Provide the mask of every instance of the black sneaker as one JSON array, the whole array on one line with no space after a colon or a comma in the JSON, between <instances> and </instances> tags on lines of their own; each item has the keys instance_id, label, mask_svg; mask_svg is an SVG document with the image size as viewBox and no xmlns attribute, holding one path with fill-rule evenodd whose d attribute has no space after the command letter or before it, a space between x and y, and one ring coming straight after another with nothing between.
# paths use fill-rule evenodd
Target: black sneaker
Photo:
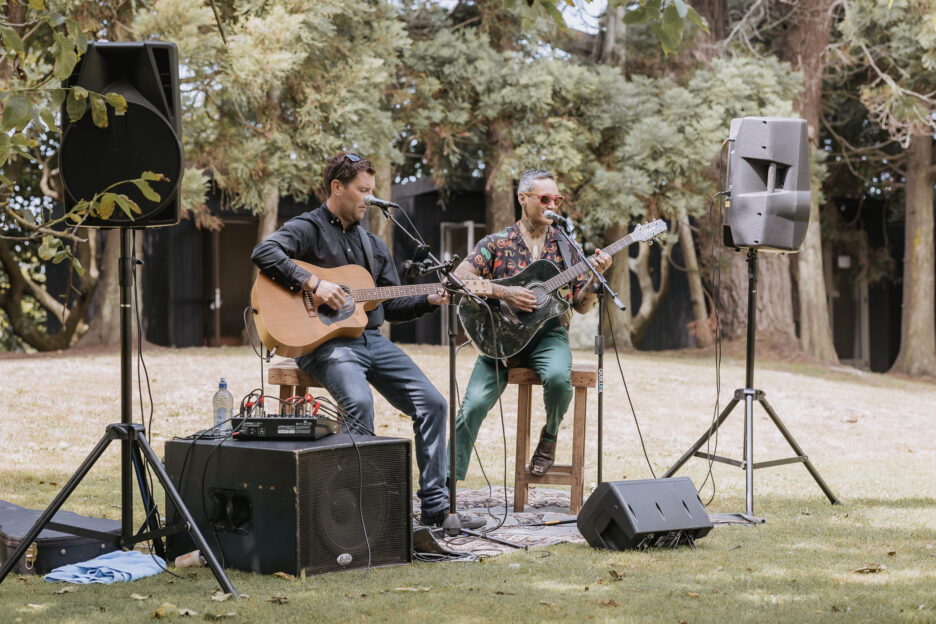
<instances>
[{"instance_id":1,"label":"black sneaker","mask_svg":"<svg viewBox=\"0 0 936 624\"><path fill-rule=\"evenodd\" d=\"M431 527L441 527L449 513L448 507L441 510L431 515L421 511L420 517L420 521L423 525ZM469 514L458 513L458 518L461 524L461 528L471 530L479 529L485 526L486 522L483 518Z\"/></svg>"}]
</instances>

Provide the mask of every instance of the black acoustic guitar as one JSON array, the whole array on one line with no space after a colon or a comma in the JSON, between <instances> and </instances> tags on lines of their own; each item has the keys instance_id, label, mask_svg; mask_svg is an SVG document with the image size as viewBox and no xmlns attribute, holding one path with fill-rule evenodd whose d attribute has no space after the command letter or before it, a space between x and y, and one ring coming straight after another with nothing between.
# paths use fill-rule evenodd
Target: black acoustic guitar
<instances>
[{"instance_id":1,"label":"black acoustic guitar","mask_svg":"<svg viewBox=\"0 0 936 624\"><path fill-rule=\"evenodd\" d=\"M527 288L536 296L536 307L530 312L520 311L499 300L489 300L489 309L468 297L462 297L458 307L458 315L467 335L479 352L493 358L506 359L522 351L534 336L548 321L568 312L571 303L557 295L557 290L588 270L584 260L561 273L556 265L547 260L537 260L515 276L491 281L504 287L519 286ZM650 240L667 230L666 223L662 219L638 226L629 234L602 250L611 256L635 242Z\"/></svg>"}]
</instances>

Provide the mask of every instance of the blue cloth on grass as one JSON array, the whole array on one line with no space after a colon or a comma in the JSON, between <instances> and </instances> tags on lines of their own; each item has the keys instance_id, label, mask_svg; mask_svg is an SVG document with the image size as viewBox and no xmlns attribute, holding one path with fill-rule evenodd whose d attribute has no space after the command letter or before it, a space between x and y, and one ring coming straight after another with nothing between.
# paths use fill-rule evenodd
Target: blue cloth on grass
<instances>
[{"instance_id":1,"label":"blue cloth on grass","mask_svg":"<svg viewBox=\"0 0 936 624\"><path fill-rule=\"evenodd\" d=\"M49 582L68 582L77 584L126 582L154 575L163 571L165 567L165 560L155 555L148 555L138 551L116 551L99 556L86 562L61 566L46 574L44 578Z\"/></svg>"}]
</instances>

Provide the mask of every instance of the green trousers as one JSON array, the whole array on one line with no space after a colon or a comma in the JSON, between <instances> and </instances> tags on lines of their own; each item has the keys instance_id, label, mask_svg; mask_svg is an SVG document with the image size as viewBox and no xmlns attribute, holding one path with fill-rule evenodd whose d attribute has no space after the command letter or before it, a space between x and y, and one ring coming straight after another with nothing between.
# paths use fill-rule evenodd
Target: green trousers
<instances>
[{"instance_id":1,"label":"green trousers","mask_svg":"<svg viewBox=\"0 0 936 624\"><path fill-rule=\"evenodd\" d=\"M570 376L572 359L566 330L560 326L537 335L519 355L521 365L534 369L543 382L543 395L546 412L546 431L554 437L573 396ZM506 386L507 370L502 362L497 371L493 360L486 357L478 357L472 372L461 407L456 419L456 474L458 481L465 478L473 447L481 424Z\"/></svg>"}]
</instances>

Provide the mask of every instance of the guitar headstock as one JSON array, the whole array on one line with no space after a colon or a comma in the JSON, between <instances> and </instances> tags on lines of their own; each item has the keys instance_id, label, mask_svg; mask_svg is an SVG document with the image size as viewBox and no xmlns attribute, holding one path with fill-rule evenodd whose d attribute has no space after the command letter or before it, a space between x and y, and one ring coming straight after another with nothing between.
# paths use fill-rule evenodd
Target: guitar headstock
<instances>
[{"instance_id":1,"label":"guitar headstock","mask_svg":"<svg viewBox=\"0 0 936 624\"><path fill-rule=\"evenodd\" d=\"M631 235L634 241L648 241L667 231L667 225L661 218L654 221L636 226Z\"/></svg>"},{"instance_id":2,"label":"guitar headstock","mask_svg":"<svg viewBox=\"0 0 936 624\"><path fill-rule=\"evenodd\" d=\"M469 280L465 282L466 288L475 295L483 297L489 297L493 295L493 288L490 280L482 279L477 280Z\"/></svg>"}]
</instances>

